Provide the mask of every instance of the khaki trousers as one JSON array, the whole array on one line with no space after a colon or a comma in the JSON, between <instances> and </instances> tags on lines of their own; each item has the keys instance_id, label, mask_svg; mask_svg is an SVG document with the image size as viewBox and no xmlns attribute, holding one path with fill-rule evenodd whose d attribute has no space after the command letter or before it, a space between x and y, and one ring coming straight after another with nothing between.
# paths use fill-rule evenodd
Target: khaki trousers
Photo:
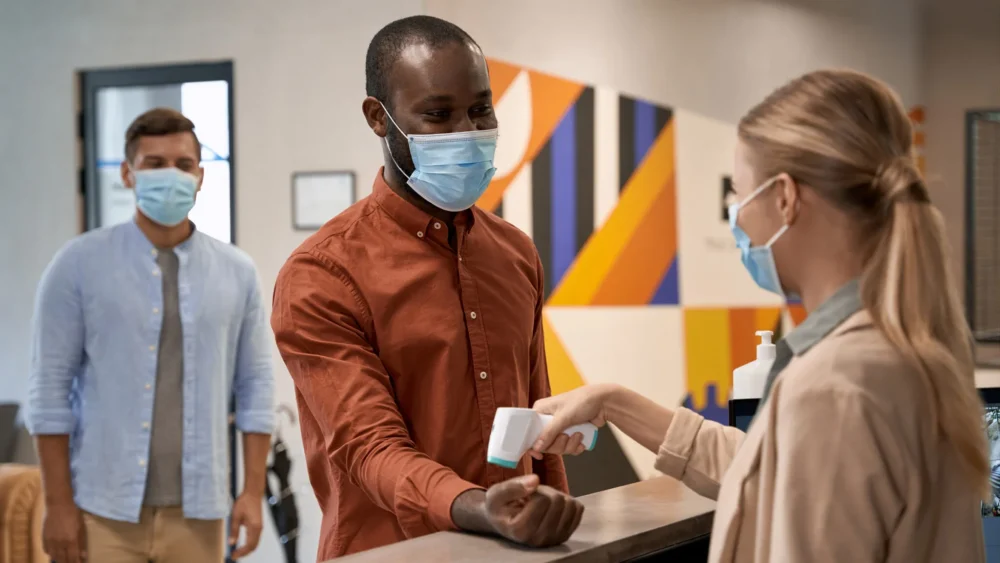
<instances>
[{"instance_id":1,"label":"khaki trousers","mask_svg":"<svg viewBox=\"0 0 1000 563\"><path fill-rule=\"evenodd\" d=\"M151 508L143 507L139 524L112 520L84 512L83 517L86 530L88 563L220 563L224 560L225 534L223 520L198 520L185 518L180 507Z\"/></svg>"}]
</instances>

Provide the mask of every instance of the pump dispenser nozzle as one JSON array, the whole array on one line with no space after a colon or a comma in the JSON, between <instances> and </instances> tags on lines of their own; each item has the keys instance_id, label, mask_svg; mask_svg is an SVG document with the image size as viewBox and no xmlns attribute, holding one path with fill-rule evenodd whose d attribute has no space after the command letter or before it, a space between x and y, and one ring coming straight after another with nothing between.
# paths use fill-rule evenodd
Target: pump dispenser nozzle
<instances>
[{"instance_id":1,"label":"pump dispenser nozzle","mask_svg":"<svg viewBox=\"0 0 1000 563\"><path fill-rule=\"evenodd\" d=\"M773 331L757 331L755 334L761 338L761 342L757 347L757 360L773 360L776 356L776 346L772 343Z\"/></svg>"}]
</instances>

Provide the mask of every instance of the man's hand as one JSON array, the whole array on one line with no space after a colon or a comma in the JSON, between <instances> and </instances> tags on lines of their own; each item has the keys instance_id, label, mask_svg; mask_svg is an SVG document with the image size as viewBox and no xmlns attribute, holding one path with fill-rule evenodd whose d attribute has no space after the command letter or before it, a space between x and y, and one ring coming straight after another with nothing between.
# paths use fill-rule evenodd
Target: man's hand
<instances>
[{"instance_id":1,"label":"man's hand","mask_svg":"<svg viewBox=\"0 0 1000 563\"><path fill-rule=\"evenodd\" d=\"M87 561L86 544L86 534L81 513L78 507L72 502L46 506L42 529L42 538L44 551L55 563L81 563Z\"/></svg>"},{"instance_id":2,"label":"man's hand","mask_svg":"<svg viewBox=\"0 0 1000 563\"><path fill-rule=\"evenodd\" d=\"M240 528L244 528L245 534L244 543L232 552L232 559L239 559L253 552L258 545L262 529L262 508L263 496L251 494L244 492L235 501L231 518L229 541L229 546L236 546L240 533Z\"/></svg>"},{"instance_id":3,"label":"man's hand","mask_svg":"<svg viewBox=\"0 0 1000 563\"><path fill-rule=\"evenodd\" d=\"M484 493L480 490L470 490L457 497L452 510L453 518L458 526L466 531L493 533L518 543L533 547L548 547L561 544L568 540L580 523L584 510L583 506L579 501L552 488L541 485L537 475L527 475L494 485Z\"/></svg>"}]
</instances>

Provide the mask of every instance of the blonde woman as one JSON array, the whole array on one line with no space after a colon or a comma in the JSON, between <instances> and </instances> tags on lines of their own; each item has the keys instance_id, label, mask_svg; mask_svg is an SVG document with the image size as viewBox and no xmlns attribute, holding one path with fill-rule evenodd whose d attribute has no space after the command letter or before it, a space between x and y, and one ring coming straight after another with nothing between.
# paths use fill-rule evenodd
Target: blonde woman
<instances>
[{"instance_id":1,"label":"blonde woman","mask_svg":"<svg viewBox=\"0 0 1000 563\"><path fill-rule=\"evenodd\" d=\"M730 208L730 223L747 269L758 285L781 295L798 295L809 312L807 320L780 342L764 401L748 434L707 420L690 410L665 408L617 385L593 385L535 403L536 410L556 415L532 453L580 454L580 437L557 437L563 428L582 422L611 423L658 455L655 467L717 502L710 556L711 562L907 562L975 563L985 560L979 505L989 492L989 467L982 406L975 391L970 337L948 261L942 220L911 157L911 124L897 96L885 85L865 75L847 71L819 71L802 77L774 92L741 120L733 183L739 200Z\"/></svg>"}]
</instances>

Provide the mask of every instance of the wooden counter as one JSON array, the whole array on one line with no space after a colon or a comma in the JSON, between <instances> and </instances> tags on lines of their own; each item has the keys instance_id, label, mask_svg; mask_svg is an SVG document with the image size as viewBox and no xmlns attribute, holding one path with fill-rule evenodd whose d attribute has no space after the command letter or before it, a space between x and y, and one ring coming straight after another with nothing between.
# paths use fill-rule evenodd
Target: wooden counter
<instances>
[{"instance_id":1,"label":"wooden counter","mask_svg":"<svg viewBox=\"0 0 1000 563\"><path fill-rule=\"evenodd\" d=\"M561 546L543 550L526 549L502 540L453 532L442 532L334 560L338 563L402 562L407 563L469 563L486 561L491 563L602 562L626 561L709 536L715 503L700 496L672 478L660 477L646 481L581 497L586 509L580 526L568 542Z\"/></svg>"}]
</instances>

